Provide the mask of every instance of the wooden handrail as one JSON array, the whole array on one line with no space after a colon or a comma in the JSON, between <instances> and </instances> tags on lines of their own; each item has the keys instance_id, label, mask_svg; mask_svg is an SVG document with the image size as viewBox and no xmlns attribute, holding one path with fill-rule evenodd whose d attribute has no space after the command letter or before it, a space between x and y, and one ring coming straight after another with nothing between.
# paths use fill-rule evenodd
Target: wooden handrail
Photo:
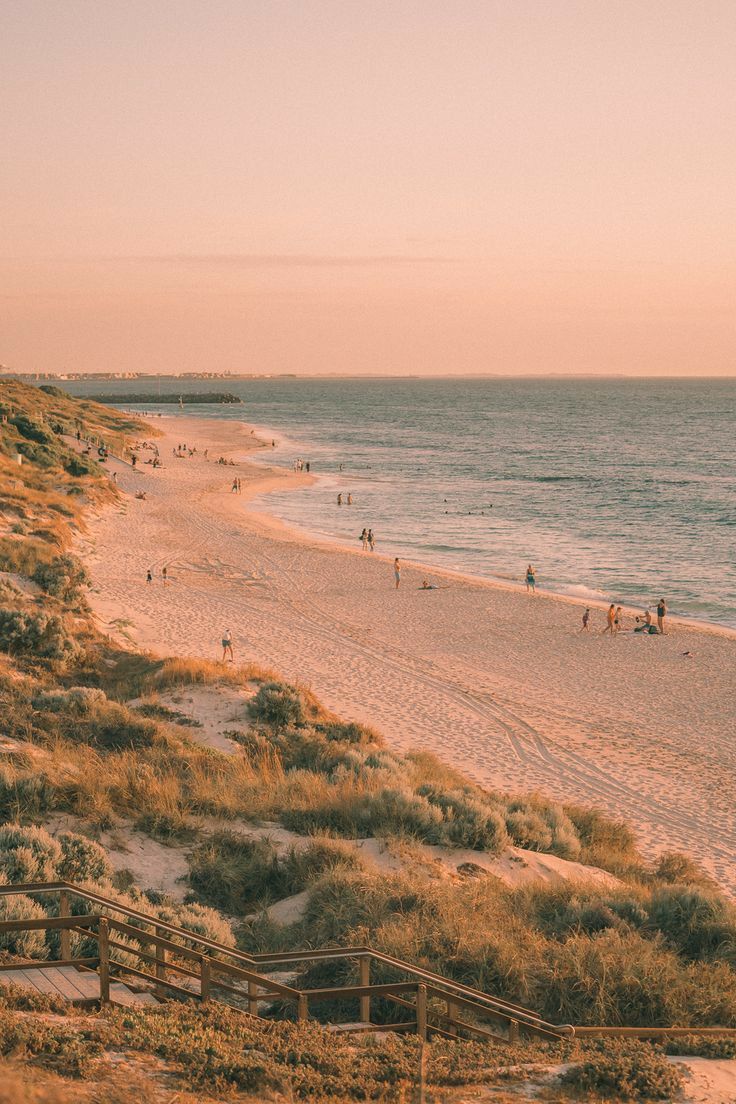
<instances>
[{"instance_id":1,"label":"wooden handrail","mask_svg":"<svg viewBox=\"0 0 736 1104\"><path fill-rule=\"evenodd\" d=\"M70 882L0 885L0 896L60 893L60 916L38 919L0 921L0 932L44 930L59 930L65 937L62 958L57 963L37 961L34 967L96 963L100 978L100 1004L109 1004L111 969L150 981L159 992L163 989L191 999L209 1000L212 989L220 989L246 999L250 1014L257 1014L259 1001L280 997L296 1004L298 1020L308 1018L310 1000L353 999L359 1001L362 1025L368 1027L371 999L381 997L417 1012L413 1027L423 1039L429 1031L456 1038L458 1030L494 1041L514 1043L522 1032L545 1038L612 1036L647 1038L690 1035L736 1036L736 1028L660 1027L653 1028L556 1025L544 1020L532 1011L366 946L249 954L167 922ZM279 964L346 960L357 959L359 984L303 990L273 980L259 970ZM96 959L73 959L68 953L68 935L74 931L97 940L100 952ZM68 915L70 895L146 926L142 927L95 912L90 914ZM370 984L370 963L381 964L413 980ZM110 948L120 949L155 967L155 975L110 959ZM459 1009L469 1010L481 1019L500 1020L509 1033L503 1036L457 1016ZM166 980L167 968L201 982L198 994ZM155 955L109 938L109 930L155 948ZM197 965L196 973L167 958L169 952ZM217 979L217 974L248 983L246 990ZM372 1025L379 1030L408 1029L409 1023ZM439 1000L445 1011L432 1006ZM400 994L415 995L410 1001Z\"/></svg>"}]
</instances>

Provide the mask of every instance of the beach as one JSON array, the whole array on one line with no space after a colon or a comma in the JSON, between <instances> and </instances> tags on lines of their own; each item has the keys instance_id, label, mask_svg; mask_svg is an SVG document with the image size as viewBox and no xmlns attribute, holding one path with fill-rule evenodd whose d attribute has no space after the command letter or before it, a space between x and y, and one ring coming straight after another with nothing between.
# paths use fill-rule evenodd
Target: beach
<instances>
[{"instance_id":1,"label":"beach","mask_svg":"<svg viewBox=\"0 0 736 1104\"><path fill-rule=\"evenodd\" d=\"M377 728L393 748L433 752L483 786L516 793L540 792L564 802L594 805L632 824L648 857L672 850L688 852L731 894L736 894L736 722L733 689L736 666L736 634L673 619L668 636L602 635L604 611L594 606L592 632L580 633L582 604L574 599L502 585L404 562L400 590L393 588L393 549L378 544L374 554L361 552L357 525L354 551L307 535L248 508L249 500L273 488L297 487L311 477L253 463L251 454L263 446L241 422L182 417L153 418L164 467L153 472L143 451L136 469L111 460L122 494L120 504L96 517L78 546L92 576L91 602L103 630L163 654L220 658L223 632L232 632L236 662L253 660L311 688L334 711ZM174 458L173 447L183 441L198 448L193 458ZM213 462L220 454L237 461L234 467ZM230 492L234 477L242 479L242 495ZM441 589L421 590L425 575ZM161 572L165 565L170 582L164 587Z\"/></svg>"}]
</instances>

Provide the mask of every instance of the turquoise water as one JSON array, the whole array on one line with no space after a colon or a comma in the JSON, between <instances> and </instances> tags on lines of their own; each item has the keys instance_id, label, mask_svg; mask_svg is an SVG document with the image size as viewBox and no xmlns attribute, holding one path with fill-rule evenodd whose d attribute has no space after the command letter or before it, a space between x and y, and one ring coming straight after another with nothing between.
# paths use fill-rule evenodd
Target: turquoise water
<instances>
[{"instance_id":1,"label":"turquoise water","mask_svg":"<svg viewBox=\"0 0 736 1104\"><path fill-rule=\"evenodd\" d=\"M244 400L244 407L188 407L186 413L242 419L278 437L279 447L265 458L289 465L296 456L309 460L319 482L304 491L272 493L257 506L299 527L355 544L363 526L373 527L379 551L488 577L520 580L527 562L535 564L540 588L626 603L646 603L666 595L672 612L736 627L736 455L736 380L273 380L227 382ZM76 394L144 389L142 381L64 384ZM337 492L353 494L354 506L336 507ZM187 390L205 390L222 382L189 381ZM161 389L177 392L183 383L164 379ZM150 407L176 414L176 406Z\"/></svg>"}]
</instances>

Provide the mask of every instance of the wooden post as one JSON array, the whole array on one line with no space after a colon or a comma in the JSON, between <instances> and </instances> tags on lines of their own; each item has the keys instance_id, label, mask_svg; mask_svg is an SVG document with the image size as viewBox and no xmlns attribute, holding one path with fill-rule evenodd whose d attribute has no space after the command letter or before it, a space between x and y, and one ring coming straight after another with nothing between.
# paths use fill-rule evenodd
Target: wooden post
<instances>
[{"instance_id":1,"label":"wooden post","mask_svg":"<svg viewBox=\"0 0 736 1104\"><path fill-rule=\"evenodd\" d=\"M98 924L99 967L100 989L100 1009L105 1009L110 1007L110 975L109 968L108 921L106 917L101 917Z\"/></svg>"},{"instance_id":2,"label":"wooden post","mask_svg":"<svg viewBox=\"0 0 736 1104\"><path fill-rule=\"evenodd\" d=\"M418 1091L418 1104L426 1104L427 1066L427 1060L428 1044L423 1038L420 1043L419 1064Z\"/></svg>"},{"instance_id":3,"label":"wooden post","mask_svg":"<svg viewBox=\"0 0 736 1104\"><path fill-rule=\"evenodd\" d=\"M210 963L207 956L201 954L200 959L200 994L201 1002L205 1003L209 1001L210 991Z\"/></svg>"},{"instance_id":4,"label":"wooden post","mask_svg":"<svg viewBox=\"0 0 736 1104\"><path fill-rule=\"evenodd\" d=\"M370 985L370 958L366 955L362 955L359 961L359 982L360 986L366 986ZM371 1023L371 999L369 995L360 996L360 1011L359 1018L362 1023Z\"/></svg>"},{"instance_id":5,"label":"wooden post","mask_svg":"<svg viewBox=\"0 0 736 1104\"><path fill-rule=\"evenodd\" d=\"M253 981L248 981L248 1012L254 1016L259 1016L259 1009L257 996L258 994L258 985Z\"/></svg>"},{"instance_id":6,"label":"wooden post","mask_svg":"<svg viewBox=\"0 0 736 1104\"><path fill-rule=\"evenodd\" d=\"M448 1020L447 1029L448 1033L454 1036L458 1034L457 1024L450 1022L457 1018L458 1006L453 1001L448 998L446 1002L446 1012Z\"/></svg>"},{"instance_id":7,"label":"wooden post","mask_svg":"<svg viewBox=\"0 0 736 1104\"><path fill-rule=\"evenodd\" d=\"M518 1043L519 1039L519 1022L514 1019L510 1019L509 1024L509 1042L514 1043Z\"/></svg>"},{"instance_id":8,"label":"wooden post","mask_svg":"<svg viewBox=\"0 0 736 1104\"><path fill-rule=\"evenodd\" d=\"M306 1021L308 1018L308 998L306 993L300 993L298 998L297 1015L297 1019L300 1021Z\"/></svg>"},{"instance_id":9,"label":"wooden post","mask_svg":"<svg viewBox=\"0 0 736 1104\"><path fill-rule=\"evenodd\" d=\"M165 982L167 975L166 969L167 955L167 949L156 944L155 947L155 956L156 960L155 971L156 978ZM164 986L157 986L155 991L157 996L164 997L166 993ZM162 937L161 928L155 927L155 933L158 938Z\"/></svg>"},{"instance_id":10,"label":"wooden post","mask_svg":"<svg viewBox=\"0 0 736 1104\"><path fill-rule=\"evenodd\" d=\"M62 928L60 931L60 956L62 960L71 960L71 933L69 929ZM70 917L69 902L69 895L67 890L61 890L59 894L59 917Z\"/></svg>"},{"instance_id":11,"label":"wooden post","mask_svg":"<svg viewBox=\"0 0 736 1104\"><path fill-rule=\"evenodd\" d=\"M425 985L421 985L417 986L416 1003L417 1033L422 1041L425 1042L427 1038L427 990Z\"/></svg>"}]
</instances>

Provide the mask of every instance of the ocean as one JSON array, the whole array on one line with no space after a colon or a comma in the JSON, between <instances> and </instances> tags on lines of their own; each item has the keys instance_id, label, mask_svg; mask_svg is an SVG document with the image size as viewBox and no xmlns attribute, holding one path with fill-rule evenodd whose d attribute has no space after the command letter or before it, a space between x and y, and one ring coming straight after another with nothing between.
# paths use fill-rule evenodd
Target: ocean
<instances>
[{"instance_id":1,"label":"ocean","mask_svg":"<svg viewBox=\"0 0 736 1104\"><path fill-rule=\"evenodd\" d=\"M736 380L408 379L351 379L171 380L152 380L61 383L74 394L227 389L242 397L244 406L185 407L185 414L240 419L258 427L279 446L260 459L290 466L295 458L307 459L318 481L310 488L263 495L254 506L304 530L356 546L363 526L373 528L379 551L488 578L521 582L527 563L535 565L539 588L577 596L643 606L665 596L672 613L736 628ZM337 507L337 493L352 494L354 505ZM154 404L145 408L175 415L177 406Z\"/></svg>"}]
</instances>

